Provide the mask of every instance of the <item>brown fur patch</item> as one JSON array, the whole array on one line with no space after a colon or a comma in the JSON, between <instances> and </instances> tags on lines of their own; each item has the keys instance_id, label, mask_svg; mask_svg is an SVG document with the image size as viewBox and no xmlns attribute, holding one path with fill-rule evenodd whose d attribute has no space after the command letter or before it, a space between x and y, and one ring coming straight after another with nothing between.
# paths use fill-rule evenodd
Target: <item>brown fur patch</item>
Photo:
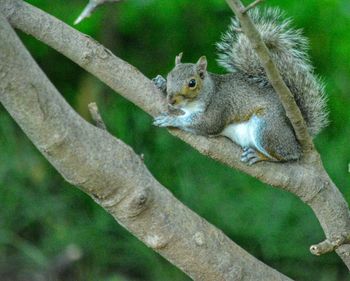
<instances>
[{"instance_id":1,"label":"brown fur patch","mask_svg":"<svg viewBox=\"0 0 350 281\"><path fill-rule=\"evenodd\" d=\"M269 155L273 157L273 159L271 159L267 157L266 156L267 160L269 160L281 161L285 160L285 159L276 153L276 152L269 148L264 148L269 154Z\"/></svg>"},{"instance_id":2,"label":"brown fur patch","mask_svg":"<svg viewBox=\"0 0 350 281\"><path fill-rule=\"evenodd\" d=\"M261 162L262 161L268 161L275 160L277 159L272 159L270 158L264 154L257 150L256 151L256 152ZM269 151L268 153L271 155Z\"/></svg>"}]
</instances>

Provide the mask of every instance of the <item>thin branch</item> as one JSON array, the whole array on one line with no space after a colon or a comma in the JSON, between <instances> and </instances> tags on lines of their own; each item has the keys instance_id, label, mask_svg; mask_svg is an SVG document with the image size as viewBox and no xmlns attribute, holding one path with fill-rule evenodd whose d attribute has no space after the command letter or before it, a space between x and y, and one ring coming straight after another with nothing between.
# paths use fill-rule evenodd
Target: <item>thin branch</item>
<instances>
[{"instance_id":1,"label":"thin branch","mask_svg":"<svg viewBox=\"0 0 350 281\"><path fill-rule=\"evenodd\" d=\"M96 103L94 102L88 104L88 108L92 118L94 120L97 127L106 131L107 131L107 128L100 114Z\"/></svg>"},{"instance_id":2,"label":"thin branch","mask_svg":"<svg viewBox=\"0 0 350 281\"><path fill-rule=\"evenodd\" d=\"M272 281L291 281L288 277L263 264L234 243L219 230L197 215L180 202L152 176L138 155L128 146L108 133L93 126L81 118L62 97L34 61L6 20L0 12L0 73L2 78L0 82L0 101L38 149L67 181L78 186L111 214L115 219L147 245L181 269L195 280L208 281L260 280L261 275Z\"/></svg>"},{"instance_id":3,"label":"thin branch","mask_svg":"<svg viewBox=\"0 0 350 281\"><path fill-rule=\"evenodd\" d=\"M91 15L94 10L99 6L107 2L117 2L121 0L89 0L88 4L86 6L78 17L74 22L74 25L78 24L83 20Z\"/></svg>"},{"instance_id":4,"label":"thin branch","mask_svg":"<svg viewBox=\"0 0 350 281\"><path fill-rule=\"evenodd\" d=\"M100 79L121 95L135 104L152 116L156 116L164 110L166 103L162 94L147 78L134 67L117 57L94 40L70 27L55 18L28 4L17 0L3 0L0 4L0 9L6 16L12 25L44 42L69 58ZM231 167L239 170L259 179L263 182L293 193L312 208L318 219L325 233L326 238L336 237L341 233L350 233L350 218L348 206L342 195L324 170L318 154L314 154L314 160L312 164L297 162L290 162L282 164L276 163L266 163L249 166L242 164L239 159L241 152L240 148L224 138L207 138L186 133L179 130L169 130L172 134L183 140L202 153ZM350 245L342 245L336 251L350 269Z\"/></svg>"},{"instance_id":5,"label":"thin branch","mask_svg":"<svg viewBox=\"0 0 350 281\"><path fill-rule=\"evenodd\" d=\"M251 9L255 7L259 4L265 0L257 0L253 2L246 7L241 10L241 12L242 14L246 13Z\"/></svg>"},{"instance_id":6,"label":"thin branch","mask_svg":"<svg viewBox=\"0 0 350 281\"><path fill-rule=\"evenodd\" d=\"M303 150L303 155L307 157L315 150L314 145L310 136L304 119L299 108L296 103L292 94L286 85L269 53L268 49L247 13L245 13L246 9L243 5L240 0L226 0L226 1L236 15L240 22L241 28L251 43L252 47L256 52L271 84L279 97L288 117L291 122L297 138L301 145ZM311 157L312 161L315 158Z\"/></svg>"}]
</instances>

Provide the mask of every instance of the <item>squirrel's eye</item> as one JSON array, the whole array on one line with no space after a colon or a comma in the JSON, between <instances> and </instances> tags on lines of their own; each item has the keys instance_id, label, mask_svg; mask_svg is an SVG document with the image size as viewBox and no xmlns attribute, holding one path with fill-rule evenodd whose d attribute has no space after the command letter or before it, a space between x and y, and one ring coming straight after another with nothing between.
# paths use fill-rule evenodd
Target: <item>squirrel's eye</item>
<instances>
[{"instance_id":1,"label":"squirrel's eye","mask_svg":"<svg viewBox=\"0 0 350 281\"><path fill-rule=\"evenodd\" d=\"M188 84L188 87L193 89L194 87L195 89L196 84L196 80L195 79L191 79Z\"/></svg>"}]
</instances>

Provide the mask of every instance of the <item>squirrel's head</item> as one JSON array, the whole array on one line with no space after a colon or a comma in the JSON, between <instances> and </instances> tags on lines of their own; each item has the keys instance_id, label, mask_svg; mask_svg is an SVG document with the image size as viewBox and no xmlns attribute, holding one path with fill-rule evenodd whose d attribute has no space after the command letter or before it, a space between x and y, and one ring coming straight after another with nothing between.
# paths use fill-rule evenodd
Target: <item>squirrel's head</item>
<instances>
[{"instance_id":1,"label":"squirrel's head","mask_svg":"<svg viewBox=\"0 0 350 281\"><path fill-rule=\"evenodd\" d=\"M185 63L181 63L182 52L175 58L175 66L172 70L167 77L167 93L168 103L174 107L179 107L197 99L200 94L204 84L204 82L208 75L207 72L207 60L205 56L203 56L198 60L196 64Z\"/></svg>"}]
</instances>

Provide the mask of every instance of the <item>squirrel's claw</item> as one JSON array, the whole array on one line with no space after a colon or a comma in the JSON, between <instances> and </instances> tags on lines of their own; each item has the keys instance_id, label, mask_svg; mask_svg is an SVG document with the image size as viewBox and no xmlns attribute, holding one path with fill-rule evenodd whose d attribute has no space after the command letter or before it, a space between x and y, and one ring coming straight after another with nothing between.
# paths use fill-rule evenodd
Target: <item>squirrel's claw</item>
<instances>
[{"instance_id":1,"label":"squirrel's claw","mask_svg":"<svg viewBox=\"0 0 350 281\"><path fill-rule=\"evenodd\" d=\"M249 147L245 147L244 149L243 147L243 152L240 159L242 162L246 163L250 166L262 160L258 154L254 149Z\"/></svg>"}]
</instances>

